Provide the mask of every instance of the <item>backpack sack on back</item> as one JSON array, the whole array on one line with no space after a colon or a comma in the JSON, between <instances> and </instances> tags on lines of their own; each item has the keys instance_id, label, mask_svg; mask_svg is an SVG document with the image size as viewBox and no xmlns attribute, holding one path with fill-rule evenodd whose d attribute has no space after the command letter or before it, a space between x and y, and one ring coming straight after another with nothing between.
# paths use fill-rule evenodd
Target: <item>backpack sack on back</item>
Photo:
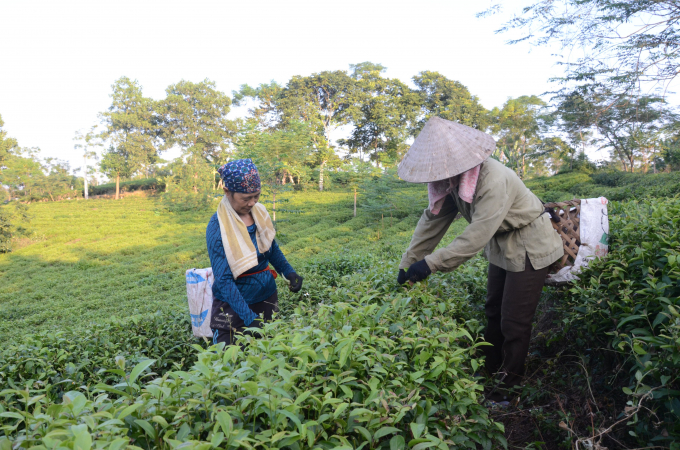
<instances>
[{"instance_id":1,"label":"backpack sack on back","mask_svg":"<svg viewBox=\"0 0 680 450\"><path fill-rule=\"evenodd\" d=\"M551 214L553 227L562 238L565 251L564 256L551 266L545 284L555 286L563 285L576 279L582 268L587 266L589 261L597 257L604 257L608 251L609 226L607 208L608 200L603 197L589 199L573 200L568 202L546 203L545 207L554 210Z\"/></svg>"},{"instance_id":2,"label":"backpack sack on back","mask_svg":"<svg viewBox=\"0 0 680 450\"><path fill-rule=\"evenodd\" d=\"M210 327L210 313L212 308L213 298L212 287L214 279L211 267L204 269L190 269L186 271L186 283L190 317L194 336L199 337L212 337L213 333Z\"/></svg>"}]
</instances>

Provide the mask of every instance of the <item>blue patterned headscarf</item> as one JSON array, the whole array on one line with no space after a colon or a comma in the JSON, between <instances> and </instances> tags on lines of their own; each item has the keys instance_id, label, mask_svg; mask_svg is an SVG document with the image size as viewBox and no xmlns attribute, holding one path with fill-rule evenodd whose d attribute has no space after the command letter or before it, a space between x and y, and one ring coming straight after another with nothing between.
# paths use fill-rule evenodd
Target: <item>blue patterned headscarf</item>
<instances>
[{"instance_id":1,"label":"blue patterned headscarf","mask_svg":"<svg viewBox=\"0 0 680 450\"><path fill-rule=\"evenodd\" d=\"M248 193L253 193L261 190L261 183L258 170L250 158L231 161L219 168L218 171L223 181L224 186L231 192Z\"/></svg>"}]
</instances>

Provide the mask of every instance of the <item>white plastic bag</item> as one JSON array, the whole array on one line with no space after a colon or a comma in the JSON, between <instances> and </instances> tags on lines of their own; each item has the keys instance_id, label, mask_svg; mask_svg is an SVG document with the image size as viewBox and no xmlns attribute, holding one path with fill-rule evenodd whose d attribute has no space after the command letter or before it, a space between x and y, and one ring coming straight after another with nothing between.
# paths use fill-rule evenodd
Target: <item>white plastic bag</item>
<instances>
[{"instance_id":1,"label":"white plastic bag","mask_svg":"<svg viewBox=\"0 0 680 450\"><path fill-rule=\"evenodd\" d=\"M556 273L548 275L546 280L546 284L555 285L560 285L578 279L577 275L581 270L582 267L586 267L589 261L597 257L604 257L608 252L609 226L607 208L608 200L602 196L598 198L582 199L581 201L579 231L581 243L573 266L565 266Z\"/></svg>"},{"instance_id":2,"label":"white plastic bag","mask_svg":"<svg viewBox=\"0 0 680 450\"><path fill-rule=\"evenodd\" d=\"M186 280L189 309L193 333L197 337L212 337L213 333L210 327L211 311L213 300L212 286L214 280L211 267L204 269L190 269L186 271Z\"/></svg>"}]
</instances>

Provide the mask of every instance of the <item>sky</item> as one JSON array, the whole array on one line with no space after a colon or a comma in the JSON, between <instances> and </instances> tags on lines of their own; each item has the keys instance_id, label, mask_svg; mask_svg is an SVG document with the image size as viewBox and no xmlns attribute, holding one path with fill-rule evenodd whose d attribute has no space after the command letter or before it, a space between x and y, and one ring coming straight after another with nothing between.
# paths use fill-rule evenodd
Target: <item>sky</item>
<instances>
[{"instance_id":1,"label":"sky","mask_svg":"<svg viewBox=\"0 0 680 450\"><path fill-rule=\"evenodd\" d=\"M82 164L81 151L73 149L75 132L99 123L98 114L110 106L111 84L122 75L138 81L147 97L162 99L168 86L183 79L197 82L207 78L216 82L218 89L230 95L243 84L256 85L274 80L283 84L293 75L307 75L325 70L347 70L350 64L369 61L387 66L386 76L408 81L421 70L437 71L466 85L487 109L501 105L510 97L543 93L551 89L548 78L561 74L554 48L530 48L527 44L505 45L508 36L493 32L527 2L516 0L503 1L505 13L480 20L474 15L490 5L489 1L435 0L406 1L402 0L280 0L106 1L0 0L0 112L9 136L16 138L22 147L40 147L42 157L50 156L70 161L74 168ZM232 117L244 114L236 109Z\"/></svg>"}]
</instances>

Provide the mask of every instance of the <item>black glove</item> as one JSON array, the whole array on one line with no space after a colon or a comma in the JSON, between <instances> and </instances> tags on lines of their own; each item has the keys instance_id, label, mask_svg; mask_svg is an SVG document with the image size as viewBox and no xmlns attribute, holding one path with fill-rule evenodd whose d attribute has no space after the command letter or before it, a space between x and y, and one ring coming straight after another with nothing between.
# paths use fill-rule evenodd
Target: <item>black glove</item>
<instances>
[{"instance_id":1,"label":"black glove","mask_svg":"<svg viewBox=\"0 0 680 450\"><path fill-rule=\"evenodd\" d=\"M411 265L406 273L406 278L410 281L414 283L425 279L432 273L429 267L424 259Z\"/></svg>"},{"instance_id":2,"label":"black glove","mask_svg":"<svg viewBox=\"0 0 680 450\"><path fill-rule=\"evenodd\" d=\"M399 272L397 282L400 285L404 284L406 281L406 273L404 269L399 269Z\"/></svg>"},{"instance_id":3,"label":"black glove","mask_svg":"<svg viewBox=\"0 0 680 450\"><path fill-rule=\"evenodd\" d=\"M290 282L289 286L289 290L294 293L295 293L299 292L302 286L303 281L303 277L294 272L290 272L287 276L284 277Z\"/></svg>"}]
</instances>

